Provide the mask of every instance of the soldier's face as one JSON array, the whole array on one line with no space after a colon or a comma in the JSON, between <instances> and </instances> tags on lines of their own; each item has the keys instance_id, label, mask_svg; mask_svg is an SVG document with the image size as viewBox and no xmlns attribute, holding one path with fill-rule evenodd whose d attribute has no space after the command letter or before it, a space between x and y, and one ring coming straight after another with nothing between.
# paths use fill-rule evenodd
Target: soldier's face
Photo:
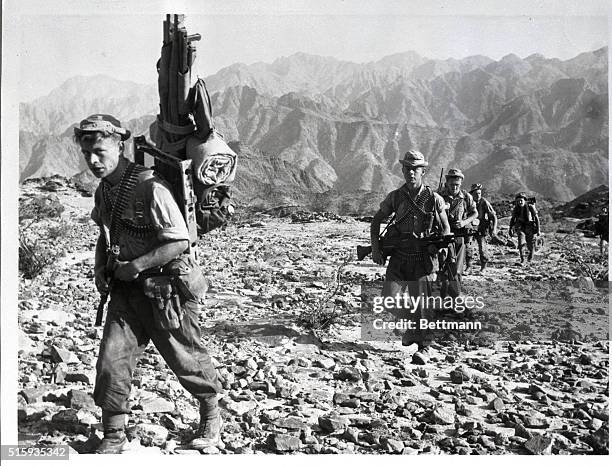
<instances>
[{"instance_id":1,"label":"soldier's face","mask_svg":"<svg viewBox=\"0 0 612 466\"><path fill-rule=\"evenodd\" d=\"M403 174L406 182L409 186L420 186L424 172L424 167L412 167L404 165L402 167Z\"/></svg>"},{"instance_id":2,"label":"soldier's face","mask_svg":"<svg viewBox=\"0 0 612 466\"><path fill-rule=\"evenodd\" d=\"M459 193L462 183L462 179L458 177L453 177L448 179L446 183L448 187L451 194L455 195Z\"/></svg>"},{"instance_id":3,"label":"soldier's face","mask_svg":"<svg viewBox=\"0 0 612 466\"><path fill-rule=\"evenodd\" d=\"M472 195L475 201L478 201L481 197L482 190L478 189L474 191L473 190Z\"/></svg>"},{"instance_id":4,"label":"soldier's face","mask_svg":"<svg viewBox=\"0 0 612 466\"><path fill-rule=\"evenodd\" d=\"M517 205L521 207L525 205L525 199L521 197L516 200Z\"/></svg>"},{"instance_id":5,"label":"soldier's face","mask_svg":"<svg viewBox=\"0 0 612 466\"><path fill-rule=\"evenodd\" d=\"M112 138L99 138L95 140L88 139L80 141L81 151L90 170L97 178L105 178L114 172L118 165L120 156L122 151L122 142L116 140Z\"/></svg>"}]
</instances>

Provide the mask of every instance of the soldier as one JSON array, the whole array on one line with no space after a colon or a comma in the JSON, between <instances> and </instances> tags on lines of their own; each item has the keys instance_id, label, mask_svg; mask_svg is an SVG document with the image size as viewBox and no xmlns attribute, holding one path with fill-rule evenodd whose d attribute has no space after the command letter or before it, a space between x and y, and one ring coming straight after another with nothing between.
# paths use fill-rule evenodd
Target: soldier
<instances>
[{"instance_id":1,"label":"soldier","mask_svg":"<svg viewBox=\"0 0 612 466\"><path fill-rule=\"evenodd\" d=\"M401 162L405 184L387 195L373 219L371 226L372 259L377 264L384 265L384 259L381 253L379 241L380 224L395 212L396 219L405 219L395 223L401 239L424 235L432 226L434 218L438 218L437 222L442 234L446 234L450 232L442 198L429 187L423 184L423 177L428 164L420 152L413 150L406 152ZM409 296L421 296L425 298L431 294L431 286L437 270L437 252L431 255L423 245L416 243L393 250L386 272L386 278L382 292L384 296L396 296L405 293L407 287ZM412 359L415 364L423 364L427 362L431 337L423 331L407 330L402 339L402 344L406 346L417 342L418 348ZM418 318L431 319L433 311L420 305L416 311L407 317L418 322Z\"/></svg>"},{"instance_id":2,"label":"soldier","mask_svg":"<svg viewBox=\"0 0 612 466\"><path fill-rule=\"evenodd\" d=\"M90 216L100 228L95 255L95 285L101 293L108 293L111 282L110 300L96 367L97 371L94 393L95 403L102 408L103 439L96 453L120 453L126 449L125 425L133 370L140 355L151 339L184 388L199 401L201 422L190 446L199 450L215 444L220 440L221 420L217 398L221 389L210 357L201 341L198 320L198 302L181 295L179 303L165 300L168 296L161 293L162 285L155 303L162 302L168 315L161 313L157 306L153 306L144 289L145 278L153 275L164 278L164 266L183 254L188 245L189 236L185 222L167 184L156 176L153 171L132 163L124 155L124 144L131 134L111 115L97 114L84 119L73 132L90 171L101 180L95 194L95 205ZM120 246L111 254L118 257L112 268L110 283L107 244ZM169 325L175 317L177 325Z\"/></svg>"},{"instance_id":3,"label":"soldier","mask_svg":"<svg viewBox=\"0 0 612 466\"><path fill-rule=\"evenodd\" d=\"M517 234L518 242L518 246L520 257L520 264L524 263L523 245L526 243L528 252L527 261L530 263L533 257L534 243L534 236L540 236L540 223L537 211L533 205L527 202L527 197L525 193L519 192L515 197L515 205L512 214L509 227L509 236L513 236L513 232Z\"/></svg>"},{"instance_id":4,"label":"soldier","mask_svg":"<svg viewBox=\"0 0 612 466\"><path fill-rule=\"evenodd\" d=\"M480 257L481 271L484 270L490 258L488 252L486 237L488 233L493 236L497 236L497 218L496 213L489 201L482 196L482 185L478 183L472 185L469 192L473 197L478 213L478 218L479 222L476 236L475 237L478 247ZM466 252L471 261L475 251L473 247L468 247ZM470 242L468 246L472 246L474 242Z\"/></svg>"},{"instance_id":5,"label":"soldier","mask_svg":"<svg viewBox=\"0 0 612 466\"><path fill-rule=\"evenodd\" d=\"M599 247L600 249L600 255L603 255L604 245L606 243L609 241L609 222L608 209L604 206L602 213L599 214L597 222L595 224L595 233L600 239Z\"/></svg>"},{"instance_id":6,"label":"soldier","mask_svg":"<svg viewBox=\"0 0 612 466\"><path fill-rule=\"evenodd\" d=\"M477 219L478 213L475 202L470 194L461 187L464 176L461 170L452 167L445 176L446 180L445 185L440 193L445 202L449 224L452 233L465 233L468 227ZM444 297L448 295L455 297L459 295L460 291L461 278L464 272L468 270L471 264L467 261L472 258L466 257L466 241L462 238L457 238L454 242L454 248L456 264L456 277L447 277L451 280L442 277L441 284L441 296Z\"/></svg>"}]
</instances>

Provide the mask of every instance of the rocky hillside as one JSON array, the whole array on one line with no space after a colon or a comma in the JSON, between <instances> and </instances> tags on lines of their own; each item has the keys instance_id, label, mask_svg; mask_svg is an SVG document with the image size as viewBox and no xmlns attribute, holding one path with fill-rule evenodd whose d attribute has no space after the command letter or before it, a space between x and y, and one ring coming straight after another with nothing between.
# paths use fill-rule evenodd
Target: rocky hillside
<instances>
[{"instance_id":1,"label":"rocky hillside","mask_svg":"<svg viewBox=\"0 0 612 466\"><path fill-rule=\"evenodd\" d=\"M368 241L369 224L352 219L320 215L315 223L298 216L279 218L261 214L207 235L198 245L199 260L212 284L198 317L204 340L223 388L220 403L225 426L219 444L202 452L208 454L537 454L609 454L609 315L606 256L600 257L596 241L575 233L546 233L532 265L516 266L517 250L507 236L507 221L500 226L500 240L491 246L493 260L487 269L464 276L465 295L483 296L487 307L471 316L484 324L476 334L458 332L436 339L428 364L418 365L411 362L416 345L402 347L396 334L373 340L364 337L362 325L367 319L363 288L380 290L384 268L365 261L348 260L356 245ZM19 362L17 400L19 435L24 445L70 445L70 456L94 452L102 437L101 412L93 403L96 355L103 329L93 326L98 297L92 280L97 229L88 216L94 200L79 196L68 183L58 179L24 183L19 197L24 211L33 204L59 206L54 215L20 221L20 237L46 259L45 267L29 279L20 268L18 315ZM199 417L197 403L180 385L156 350L149 344L133 373L128 430L132 454L195 454L186 448ZM332 317L332 328L315 332L305 322L321 325L321 315ZM604 282L593 281L595 271L606 271Z\"/></svg>"},{"instance_id":2,"label":"rocky hillside","mask_svg":"<svg viewBox=\"0 0 612 466\"><path fill-rule=\"evenodd\" d=\"M510 193L521 190L566 202L608 180L607 48L564 61L533 55L523 59L509 54L497 62L480 55L459 60L429 60L412 52L390 56L373 63L358 64L299 53L268 64L232 65L207 78L217 127L235 145L248 148L244 159L250 181L239 188L246 198L278 199L328 193L330 200L354 192L382 193L401 184L399 161L406 148L420 149L431 162L428 182L435 185L441 167L459 166L466 172L466 183L483 182L491 192ZM138 87L97 76L70 80L47 97L22 106L20 156L21 179L59 174L71 176L85 168L72 151L68 127L84 115L96 111L114 113L129 125L135 134L145 133L154 114L157 100L154 87ZM266 163L252 159L255 153L261 154ZM57 156L63 152L68 156L59 161ZM110 87L119 91L113 97ZM273 184L267 183L272 172ZM87 94L84 89L97 89Z\"/></svg>"}]
</instances>

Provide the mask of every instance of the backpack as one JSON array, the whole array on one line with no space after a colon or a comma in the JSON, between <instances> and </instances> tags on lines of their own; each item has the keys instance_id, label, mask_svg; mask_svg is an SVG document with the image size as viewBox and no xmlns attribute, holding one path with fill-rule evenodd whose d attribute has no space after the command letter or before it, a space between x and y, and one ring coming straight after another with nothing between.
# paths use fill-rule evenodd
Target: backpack
<instances>
[{"instance_id":1,"label":"backpack","mask_svg":"<svg viewBox=\"0 0 612 466\"><path fill-rule=\"evenodd\" d=\"M222 135L214 128L210 98L204 82L200 77L190 92L189 101L194 123L192 132L179 141L185 154L181 159L190 161L188 180L184 180L182 176L173 176L172 169L168 167L168 157L181 158L168 154L164 154L159 150L150 150L141 144L135 148L135 154L143 150L154 157L156 172L166 179L172 187L177 202L187 202L190 198L194 201L190 207L191 211L184 215L189 228L189 222L195 222L198 237L218 228L227 226L235 210L232 200L231 184L235 177L237 166L237 155L224 140ZM180 145L176 142L168 143L168 134L179 134L172 132L172 126L165 123L158 118L150 127L151 138L157 147L162 149L168 147L175 149Z\"/></svg>"}]
</instances>

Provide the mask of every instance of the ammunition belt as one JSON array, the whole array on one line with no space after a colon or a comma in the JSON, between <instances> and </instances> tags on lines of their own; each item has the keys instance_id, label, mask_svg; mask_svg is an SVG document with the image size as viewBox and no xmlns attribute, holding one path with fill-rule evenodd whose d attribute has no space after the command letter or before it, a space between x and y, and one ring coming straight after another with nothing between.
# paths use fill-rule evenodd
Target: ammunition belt
<instances>
[{"instance_id":1,"label":"ammunition belt","mask_svg":"<svg viewBox=\"0 0 612 466\"><path fill-rule=\"evenodd\" d=\"M102 183L102 194L105 205L111 209L111 214L110 237L111 244L118 244L118 238L121 233L125 233L135 237L141 238L151 234L154 227L151 225L137 225L132 222L121 217L133 193L135 187L137 183L139 174L146 170L146 168L130 161L123 174L119 184L119 191L113 201L108 183Z\"/></svg>"}]
</instances>

